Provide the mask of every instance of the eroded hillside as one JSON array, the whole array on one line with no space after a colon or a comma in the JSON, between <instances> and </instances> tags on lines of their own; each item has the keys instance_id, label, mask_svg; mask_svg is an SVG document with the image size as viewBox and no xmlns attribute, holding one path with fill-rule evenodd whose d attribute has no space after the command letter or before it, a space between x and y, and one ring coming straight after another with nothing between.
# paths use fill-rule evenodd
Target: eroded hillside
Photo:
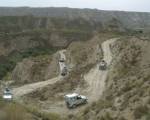
<instances>
[{"instance_id":1,"label":"eroded hillside","mask_svg":"<svg viewBox=\"0 0 150 120\"><path fill-rule=\"evenodd\" d=\"M102 98L88 107L83 111L83 113L79 114L80 118L76 117L73 119L94 120L144 120L148 120L149 119L150 109L150 92L149 85L150 85L149 81L150 67L149 65L150 59L149 55L150 43L149 39L145 40L142 40L138 38L134 37L126 37L119 40L113 45L111 47L114 54L114 59L112 65L112 67L109 72L108 77L106 84L106 89L104 93L103 94L103 98Z\"/></svg>"},{"instance_id":2,"label":"eroded hillside","mask_svg":"<svg viewBox=\"0 0 150 120\"><path fill-rule=\"evenodd\" d=\"M150 120L150 39L149 35L145 32L149 26L150 14L146 13L112 12L84 9L85 10L62 8L57 9L53 8L0 8L0 79L2 79L1 84L0 95L2 96L4 88L7 86L11 88L13 93L14 98L12 103L4 102L0 97L0 119L8 120L10 117L14 120L81 120ZM73 109L68 109L65 104L64 97L66 94L75 92L84 95L88 98L88 103ZM100 69L100 63L103 59L106 63L106 69ZM64 65L67 70L66 75L62 76L62 69Z\"/></svg>"}]
</instances>

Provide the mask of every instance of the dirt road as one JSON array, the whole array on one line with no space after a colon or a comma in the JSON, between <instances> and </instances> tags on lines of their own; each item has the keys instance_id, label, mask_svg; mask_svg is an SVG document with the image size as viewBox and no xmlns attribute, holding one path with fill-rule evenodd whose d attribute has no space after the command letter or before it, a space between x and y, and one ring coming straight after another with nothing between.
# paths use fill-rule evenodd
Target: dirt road
<instances>
[{"instance_id":1,"label":"dirt road","mask_svg":"<svg viewBox=\"0 0 150 120\"><path fill-rule=\"evenodd\" d=\"M87 82L89 86L87 90L86 89L87 93L87 97L89 98L89 102L95 101L99 99L101 95L102 95L105 88L105 80L107 79L108 69L103 71L104 70L99 70L99 64L97 64L94 68L89 71L89 73L87 73L84 77L85 81ZM107 63L108 67L109 66L112 60L112 54L110 48L110 44L111 44L117 40L119 38L115 38L108 40L102 43L102 47L104 58L103 58Z\"/></svg>"},{"instance_id":2,"label":"dirt road","mask_svg":"<svg viewBox=\"0 0 150 120\"><path fill-rule=\"evenodd\" d=\"M15 87L12 91L14 98L17 98L30 93L37 90L38 89L42 88L48 85L53 84L62 79L63 78L60 74L58 77L54 78L44 81L35 83L29 84L16 88ZM59 50L59 53L61 57L62 58L66 59L66 57L64 53L65 50L61 50L60 52ZM60 68L61 69L63 65L58 64L61 66L59 66Z\"/></svg>"},{"instance_id":3,"label":"dirt road","mask_svg":"<svg viewBox=\"0 0 150 120\"><path fill-rule=\"evenodd\" d=\"M84 76L85 81L87 82L89 86L85 91L86 94L85 94L88 98L89 99L89 103L91 103L99 99L105 89L105 80L107 79L108 69L104 71L100 70L99 69L99 64L98 64L86 74ZM48 85L49 84L53 84L62 78L63 77L59 76L58 77L45 81L31 84L22 86L22 87L17 88L13 90L14 95L15 97L19 97L37 90L38 89L42 88ZM78 111L84 109L84 105L83 107L80 107L80 109L70 110L67 109L65 103L64 105L64 101L60 101L60 103L55 102L57 103L54 104L49 106L46 106L46 109L43 111L52 112L61 113L62 115L68 113L73 113L80 112ZM113 39L108 40L103 43L102 42L102 47L104 58L108 65L109 66L112 60L112 56L110 48L110 44L111 44L117 40L117 38L113 38ZM64 50L59 52L60 56L60 58L62 58L66 59L65 57ZM60 70L61 68L63 66L60 66ZM81 90L79 93L81 92L82 94Z\"/></svg>"},{"instance_id":4,"label":"dirt road","mask_svg":"<svg viewBox=\"0 0 150 120\"><path fill-rule=\"evenodd\" d=\"M14 98L19 97L32 92L37 90L38 89L42 88L48 85L56 83L57 81L61 79L61 76L58 76L58 77L48 80L40 82L29 84L22 86L18 88L14 88L13 91L13 96L16 97Z\"/></svg>"},{"instance_id":5,"label":"dirt road","mask_svg":"<svg viewBox=\"0 0 150 120\"><path fill-rule=\"evenodd\" d=\"M107 79L108 69L104 71L100 70L99 69L99 64L97 64L94 68L89 71L85 76L84 74L84 79L85 79L89 86L88 88L83 90L79 88L80 89L76 89L74 92L80 93L87 96L88 98L88 103L91 104L93 102L98 100L102 94L105 89L105 80ZM74 114L78 113L84 109L85 107L86 106L81 106L77 108L79 109L71 109L73 110L68 109L64 103L64 101L60 101L52 104L49 106L45 106L48 107L44 110L47 112L54 112L62 115L69 114ZM104 57L103 59L107 62L108 66L109 66L113 58L112 57L111 51L110 48L110 44L111 44L117 40L117 38L112 39L108 40L103 43L102 44L102 48ZM98 51L100 50L98 49L97 49Z\"/></svg>"},{"instance_id":6,"label":"dirt road","mask_svg":"<svg viewBox=\"0 0 150 120\"><path fill-rule=\"evenodd\" d=\"M63 70L65 66L66 68L66 62L65 64L66 58L65 54L66 50L62 50L60 51L59 52L61 61L62 60L64 60L64 62L59 62L60 72L60 74Z\"/></svg>"}]
</instances>

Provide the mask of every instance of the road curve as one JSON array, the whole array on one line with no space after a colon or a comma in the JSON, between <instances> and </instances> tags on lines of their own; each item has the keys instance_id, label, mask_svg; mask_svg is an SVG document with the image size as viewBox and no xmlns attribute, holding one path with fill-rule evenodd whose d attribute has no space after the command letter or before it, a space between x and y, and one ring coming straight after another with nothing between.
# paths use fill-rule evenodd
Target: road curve
<instances>
[{"instance_id":1,"label":"road curve","mask_svg":"<svg viewBox=\"0 0 150 120\"><path fill-rule=\"evenodd\" d=\"M108 69L106 70L99 70L99 64L98 64L88 72L84 77L85 81L87 82L89 86L87 90L87 96L91 102L94 101L98 100L103 93L103 92L105 88L105 82L107 78L108 73ZM112 38L114 39L105 40L107 41L103 42L101 46L102 46L103 53L104 57L103 59L106 61L108 66L110 65L113 58L112 55L110 47L111 44L115 42L118 38Z\"/></svg>"},{"instance_id":2,"label":"road curve","mask_svg":"<svg viewBox=\"0 0 150 120\"><path fill-rule=\"evenodd\" d=\"M45 81L38 82L25 85L22 86L17 88L14 88L12 91L14 98L17 98L23 96L39 89L51 84L53 84L62 79L63 77L60 75L55 78L50 79ZM60 52L59 50L59 53L62 59L62 56L65 60L66 58L66 57L64 53L65 50L61 50ZM58 66L61 68L62 68L62 66Z\"/></svg>"}]
</instances>

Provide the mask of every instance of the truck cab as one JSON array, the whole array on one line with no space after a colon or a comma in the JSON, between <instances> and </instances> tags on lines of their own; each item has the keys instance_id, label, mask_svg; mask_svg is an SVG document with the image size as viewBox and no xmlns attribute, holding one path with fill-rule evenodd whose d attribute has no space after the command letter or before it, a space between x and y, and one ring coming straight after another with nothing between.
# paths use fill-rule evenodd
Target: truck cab
<instances>
[{"instance_id":1,"label":"truck cab","mask_svg":"<svg viewBox=\"0 0 150 120\"><path fill-rule=\"evenodd\" d=\"M79 105L88 103L87 102L87 97L82 95L76 94L78 93L72 93L74 94L69 94L65 95L65 101L68 108L74 108L78 106Z\"/></svg>"}]
</instances>

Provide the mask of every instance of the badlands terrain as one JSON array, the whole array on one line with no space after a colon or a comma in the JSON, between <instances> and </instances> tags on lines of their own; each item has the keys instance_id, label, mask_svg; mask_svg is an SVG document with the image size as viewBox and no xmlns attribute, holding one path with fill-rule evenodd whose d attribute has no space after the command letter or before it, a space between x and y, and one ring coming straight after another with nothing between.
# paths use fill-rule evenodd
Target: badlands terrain
<instances>
[{"instance_id":1,"label":"badlands terrain","mask_svg":"<svg viewBox=\"0 0 150 120\"><path fill-rule=\"evenodd\" d=\"M0 9L0 82L1 86L0 91L0 120L150 120L150 34L150 13L127 12L119 11L105 11L86 9L54 8L32 8L24 7L16 8L4 7ZM65 103L64 96L70 93L77 93L86 96L88 99L88 103L77 107L73 109L68 109ZM6 101L2 99L3 92L5 87L9 87L13 94L13 101ZM99 66L102 59L108 64L106 70L99 69ZM61 73L64 66L67 68L67 74L63 77ZM64 60L64 63L60 62L60 58Z\"/></svg>"}]
</instances>

